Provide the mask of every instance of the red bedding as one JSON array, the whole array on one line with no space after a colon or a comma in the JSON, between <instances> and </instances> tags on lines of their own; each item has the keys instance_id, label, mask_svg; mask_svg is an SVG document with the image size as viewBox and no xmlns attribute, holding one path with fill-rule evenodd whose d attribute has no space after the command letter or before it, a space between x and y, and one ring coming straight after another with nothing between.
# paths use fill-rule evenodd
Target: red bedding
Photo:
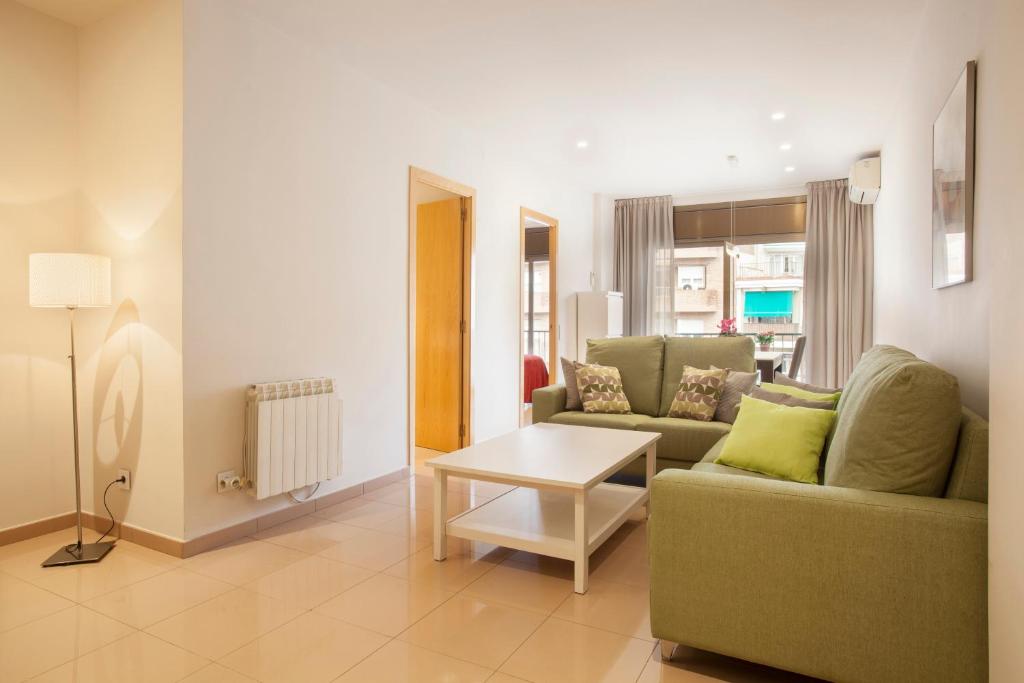
<instances>
[{"instance_id":1,"label":"red bedding","mask_svg":"<svg viewBox=\"0 0 1024 683\"><path fill-rule=\"evenodd\" d=\"M526 354L524 357L524 403L532 403L532 394L534 390L548 385L549 379L548 370L542 357L535 355Z\"/></svg>"}]
</instances>

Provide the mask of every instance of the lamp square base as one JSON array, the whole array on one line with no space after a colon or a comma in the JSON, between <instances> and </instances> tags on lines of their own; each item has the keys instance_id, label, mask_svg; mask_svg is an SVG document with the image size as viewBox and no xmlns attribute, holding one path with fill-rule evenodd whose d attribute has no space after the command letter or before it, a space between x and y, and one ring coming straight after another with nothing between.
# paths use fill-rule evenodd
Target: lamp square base
<instances>
[{"instance_id":1,"label":"lamp square base","mask_svg":"<svg viewBox=\"0 0 1024 683\"><path fill-rule=\"evenodd\" d=\"M62 547L42 563L42 567L64 566L99 562L115 546L114 542L103 542L99 543L84 544L78 549L67 550L67 547Z\"/></svg>"}]
</instances>

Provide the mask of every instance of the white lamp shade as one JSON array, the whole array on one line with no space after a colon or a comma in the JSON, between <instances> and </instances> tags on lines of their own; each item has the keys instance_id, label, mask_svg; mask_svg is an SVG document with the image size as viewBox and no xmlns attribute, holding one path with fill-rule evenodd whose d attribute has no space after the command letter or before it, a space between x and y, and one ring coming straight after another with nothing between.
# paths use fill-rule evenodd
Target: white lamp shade
<instances>
[{"instance_id":1,"label":"white lamp shade","mask_svg":"<svg viewBox=\"0 0 1024 683\"><path fill-rule=\"evenodd\" d=\"M111 302L110 258L102 255L71 253L36 253L29 256L29 305L35 307L100 307L109 306Z\"/></svg>"}]
</instances>

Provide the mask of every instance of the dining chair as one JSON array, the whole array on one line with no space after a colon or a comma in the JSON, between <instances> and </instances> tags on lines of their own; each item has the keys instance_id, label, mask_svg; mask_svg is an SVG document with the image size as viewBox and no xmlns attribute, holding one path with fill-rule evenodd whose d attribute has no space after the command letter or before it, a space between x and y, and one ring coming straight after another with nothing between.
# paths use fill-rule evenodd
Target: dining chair
<instances>
[{"instance_id":1,"label":"dining chair","mask_svg":"<svg viewBox=\"0 0 1024 683\"><path fill-rule=\"evenodd\" d=\"M804 352L806 341L806 336L801 334L795 341L793 354L787 372L788 377L792 379L796 379L800 366Z\"/></svg>"}]
</instances>

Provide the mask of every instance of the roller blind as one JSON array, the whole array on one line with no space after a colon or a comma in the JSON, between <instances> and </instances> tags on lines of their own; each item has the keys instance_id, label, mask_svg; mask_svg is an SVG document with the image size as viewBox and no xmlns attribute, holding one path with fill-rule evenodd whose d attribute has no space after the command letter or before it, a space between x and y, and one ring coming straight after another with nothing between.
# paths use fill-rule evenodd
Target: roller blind
<instances>
[{"instance_id":1,"label":"roller blind","mask_svg":"<svg viewBox=\"0 0 1024 683\"><path fill-rule=\"evenodd\" d=\"M782 317L791 316L793 312L793 291L745 291L744 296L744 317Z\"/></svg>"},{"instance_id":2,"label":"roller blind","mask_svg":"<svg viewBox=\"0 0 1024 683\"><path fill-rule=\"evenodd\" d=\"M673 206L673 228L675 241L685 243L693 243L728 240L739 243L762 242L775 238L780 241L796 239L805 234L806 214L806 196L792 196L779 198L682 206Z\"/></svg>"}]
</instances>

